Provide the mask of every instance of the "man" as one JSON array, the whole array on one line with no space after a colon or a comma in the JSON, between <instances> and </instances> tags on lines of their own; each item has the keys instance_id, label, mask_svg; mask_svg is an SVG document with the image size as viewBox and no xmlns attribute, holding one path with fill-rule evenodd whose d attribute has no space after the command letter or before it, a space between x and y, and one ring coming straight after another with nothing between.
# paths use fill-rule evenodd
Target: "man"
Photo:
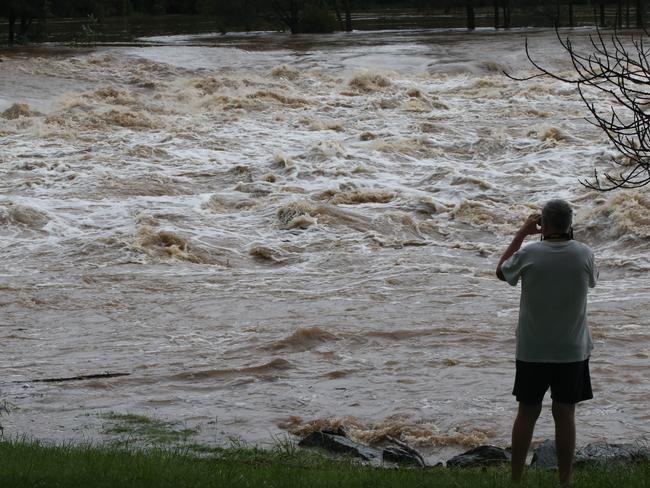
<instances>
[{"instance_id":1,"label":"man","mask_svg":"<svg viewBox=\"0 0 650 488\"><path fill-rule=\"evenodd\" d=\"M572 240L572 209L564 200L551 200L544 206L541 214L531 215L519 230L497 265L497 277L513 286L521 279L522 286L517 334L515 383L513 393L520 405L512 430L512 478L514 482L520 482L536 421L541 411L543 397L550 386L560 481L562 486L569 486L575 447L575 403L592 398L588 361L592 348L592 341L586 321L587 289L595 287L598 275L593 253L586 245ZM542 233L542 241L520 248L526 236Z\"/></svg>"}]
</instances>

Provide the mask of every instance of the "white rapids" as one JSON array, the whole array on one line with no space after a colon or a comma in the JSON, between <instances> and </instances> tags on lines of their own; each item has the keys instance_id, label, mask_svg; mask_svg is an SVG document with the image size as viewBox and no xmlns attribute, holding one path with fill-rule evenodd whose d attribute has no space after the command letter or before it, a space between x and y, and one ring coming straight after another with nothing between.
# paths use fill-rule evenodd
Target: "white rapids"
<instances>
[{"instance_id":1,"label":"white rapids","mask_svg":"<svg viewBox=\"0 0 650 488\"><path fill-rule=\"evenodd\" d=\"M460 31L364 32L317 37L267 34L150 38L147 47L105 47L0 53L0 360L0 398L10 409L0 420L6 432L56 440L100 437L101 415L108 412L144 414L199 427L204 441L222 442L233 436L261 444L275 436L343 423L360 441L377 442L388 434L401 436L433 455L485 442L505 445L516 404L511 394L519 291L495 280L495 264L522 219L552 197L568 198L576 207L576 237L593 246L601 267L601 281L590 297L590 321L596 347L591 361L595 399L578 407L578 441L648 439L648 382L650 199L646 190L595 193L577 182L611 166L615 153L602 133L584 119L587 110L572 87L545 78L515 83L501 73L532 74L522 49L527 34L534 53L557 70L570 69L551 31ZM103 373L130 373L120 378L44 383L33 380ZM552 437L550 414L546 408L535 438Z\"/></svg>"}]
</instances>

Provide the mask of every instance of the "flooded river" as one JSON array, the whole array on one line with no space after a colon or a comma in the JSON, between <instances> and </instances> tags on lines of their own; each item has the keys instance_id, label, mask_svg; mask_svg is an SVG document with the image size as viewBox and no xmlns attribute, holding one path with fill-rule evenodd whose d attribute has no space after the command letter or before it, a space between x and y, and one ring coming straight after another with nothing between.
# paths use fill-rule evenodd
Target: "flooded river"
<instances>
[{"instance_id":1,"label":"flooded river","mask_svg":"<svg viewBox=\"0 0 650 488\"><path fill-rule=\"evenodd\" d=\"M587 112L573 88L544 78L515 83L502 75L504 69L523 75L531 73L522 48L527 34L536 55L558 70L569 69L551 32L382 31L313 37L266 34L147 38L141 46L103 46L92 49L53 48L1 53L0 74L0 398L10 410L0 420L6 435L24 434L52 440L97 438L106 412L138 413L198 427L205 442L223 443L233 437L262 444L279 435L343 423L357 439L374 443L388 434L399 436L435 457L479 443L507 444L516 403L511 395L519 291L495 279L494 266L523 218L552 197L566 198L576 206L576 237L594 247L601 269L601 282L590 294L590 322L595 344L591 367L596 398L578 407L578 443L602 439L631 441L648 438L648 387L650 198L647 190L595 193L577 182L611 166L612 151L602 133L583 119ZM129 373L123 377L47 383L34 380L106 373ZM545 409L534 439L552 437L551 413Z\"/></svg>"}]
</instances>

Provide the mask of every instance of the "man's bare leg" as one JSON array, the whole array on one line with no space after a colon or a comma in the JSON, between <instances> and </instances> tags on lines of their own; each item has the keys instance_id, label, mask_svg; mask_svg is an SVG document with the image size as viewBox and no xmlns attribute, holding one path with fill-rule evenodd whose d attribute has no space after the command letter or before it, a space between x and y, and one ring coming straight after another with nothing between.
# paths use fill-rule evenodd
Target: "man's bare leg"
<instances>
[{"instance_id":1,"label":"man's bare leg","mask_svg":"<svg viewBox=\"0 0 650 488\"><path fill-rule=\"evenodd\" d=\"M552 406L552 410L555 426L555 438L560 480L561 487L569 486L570 482L575 449L575 405L553 401Z\"/></svg>"},{"instance_id":2,"label":"man's bare leg","mask_svg":"<svg viewBox=\"0 0 650 488\"><path fill-rule=\"evenodd\" d=\"M516 419L515 419L512 432L512 455L511 468L513 482L519 482L522 476L536 421L540 414L542 406L541 402L537 404L527 404L519 401L519 407Z\"/></svg>"}]
</instances>

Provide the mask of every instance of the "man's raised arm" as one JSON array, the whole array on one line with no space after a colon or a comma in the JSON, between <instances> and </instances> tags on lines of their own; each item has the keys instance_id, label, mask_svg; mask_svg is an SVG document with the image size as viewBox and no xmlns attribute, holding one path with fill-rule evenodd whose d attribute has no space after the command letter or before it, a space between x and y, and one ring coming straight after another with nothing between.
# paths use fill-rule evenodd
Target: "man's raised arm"
<instances>
[{"instance_id":1,"label":"man's raised arm","mask_svg":"<svg viewBox=\"0 0 650 488\"><path fill-rule=\"evenodd\" d=\"M517 251L519 250L526 236L531 235L538 234L542 231L536 227L540 224L541 214L532 214L527 219L519 230L518 230L510 244L501 257L497 266L496 273L497 278L502 281L506 280L501 270L501 265Z\"/></svg>"}]
</instances>

